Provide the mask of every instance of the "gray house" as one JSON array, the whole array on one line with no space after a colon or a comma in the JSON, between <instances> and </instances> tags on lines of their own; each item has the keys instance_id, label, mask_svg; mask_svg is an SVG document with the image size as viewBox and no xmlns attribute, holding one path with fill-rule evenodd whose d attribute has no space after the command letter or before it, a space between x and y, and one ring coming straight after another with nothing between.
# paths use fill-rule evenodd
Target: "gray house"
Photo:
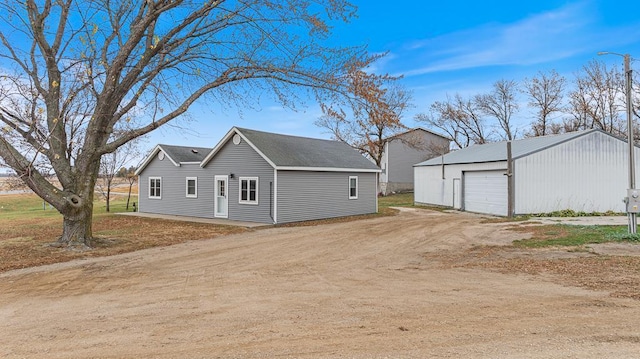
<instances>
[{"instance_id":1,"label":"gray house","mask_svg":"<svg viewBox=\"0 0 640 359\"><path fill-rule=\"evenodd\" d=\"M274 224L373 213L377 212L377 177L380 170L357 152L342 142L277 134L233 127L213 149L157 145L135 173L139 176L139 212L226 219Z\"/></svg>"},{"instance_id":2,"label":"gray house","mask_svg":"<svg viewBox=\"0 0 640 359\"><path fill-rule=\"evenodd\" d=\"M628 146L626 141L599 130L583 131L511 141L511 157L507 151L507 141L471 146L415 165L415 184L414 199L416 203L441 205L474 212L498 215L544 213L569 209L578 212L622 212L626 209L623 201L628 185ZM640 157L640 150L635 148L636 163ZM640 167L636 164L636 177Z\"/></svg>"},{"instance_id":3,"label":"gray house","mask_svg":"<svg viewBox=\"0 0 640 359\"><path fill-rule=\"evenodd\" d=\"M413 191L414 187L414 174L413 165L443 154L449 152L450 143L450 139L428 130L419 127L395 135L386 139L381 164L380 185L379 192L385 195L395 192Z\"/></svg>"}]
</instances>

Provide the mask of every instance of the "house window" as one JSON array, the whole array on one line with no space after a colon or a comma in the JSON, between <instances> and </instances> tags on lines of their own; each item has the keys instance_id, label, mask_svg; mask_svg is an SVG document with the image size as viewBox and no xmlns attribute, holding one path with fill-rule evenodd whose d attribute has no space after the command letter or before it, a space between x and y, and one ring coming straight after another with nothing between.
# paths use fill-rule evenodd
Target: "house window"
<instances>
[{"instance_id":1,"label":"house window","mask_svg":"<svg viewBox=\"0 0 640 359\"><path fill-rule=\"evenodd\" d=\"M186 197L189 198L197 198L197 177L187 177L186 180Z\"/></svg>"},{"instance_id":2,"label":"house window","mask_svg":"<svg viewBox=\"0 0 640 359\"><path fill-rule=\"evenodd\" d=\"M149 177L149 198L161 199L161 177Z\"/></svg>"},{"instance_id":3,"label":"house window","mask_svg":"<svg viewBox=\"0 0 640 359\"><path fill-rule=\"evenodd\" d=\"M358 177L356 176L349 176L349 199L357 199L358 197Z\"/></svg>"},{"instance_id":4,"label":"house window","mask_svg":"<svg viewBox=\"0 0 640 359\"><path fill-rule=\"evenodd\" d=\"M258 204L258 177L240 177L239 180L240 184L239 189L240 190L239 197L239 203L250 204Z\"/></svg>"}]
</instances>

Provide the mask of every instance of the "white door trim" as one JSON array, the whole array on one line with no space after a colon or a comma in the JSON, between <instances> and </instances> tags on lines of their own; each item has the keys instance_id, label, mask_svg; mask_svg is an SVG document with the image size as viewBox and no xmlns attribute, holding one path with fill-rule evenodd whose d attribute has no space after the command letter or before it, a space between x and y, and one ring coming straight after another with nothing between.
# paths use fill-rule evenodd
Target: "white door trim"
<instances>
[{"instance_id":1,"label":"white door trim","mask_svg":"<svg viewBox=\"0 0 640 359\"><path fill-rule=\"evenodd\" d=\"M214 218L228 218L229 197L228 196L229 192L228 183L228 175L216 175L214 178ZM220 182L224 184L221 187L219 184ZM224 192L222 194L219 192Z\"/></svg>"}]
</instances>

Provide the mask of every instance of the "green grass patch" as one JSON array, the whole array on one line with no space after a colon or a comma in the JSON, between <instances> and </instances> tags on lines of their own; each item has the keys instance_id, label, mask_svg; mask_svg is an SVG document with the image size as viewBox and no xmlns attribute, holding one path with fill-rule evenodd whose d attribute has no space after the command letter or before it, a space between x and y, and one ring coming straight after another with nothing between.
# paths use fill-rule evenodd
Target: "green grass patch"
<instances>
[{"instance_id":1,"label":"green grass patch","mask_svg":"<svg viewBox=\"0 0 640 359\"><path fill-rule=\"evenodd\" d=\"M33 194L21 194L17 195L4 195L0 196L0 217L3 220L14 220L18 219L22 220L31 219L48 219L61 217L57 210L37 196ZM110 213L126 212L126 196L115 196L111 199L110 208ZM97 198L94 202L94 215L106 214L106 203L102 198ZM132 196L130 202L129 211L132 211L132 206L133 202L137 202L137 196Z\"/></svg>"},{"instance_id":2,"label":"green grass patch","mask_svg":"<svg viewBox=\"0 0 640 359\"><path fill-rule=\"evenodd\" d=\"M397 207L414 207L414 193L400 193L400 194L396 194L385 196L379 197L378 204L380 208Z\"/></svg>"},{"instance_id":3,"label":"green grass patch","mask_svg":"<svg viewBox=\"0 0 640 359\"><path fill-rule=\"evenodd\" d=\"M379 197L378 201L379 207L382 210L391 207L409 207L427 209L431 210L440 211L450 210L451 207L431 205L423 205L414 203L414 193L402 193L398 194L394 194L386 196Z\"/></svg>"},{"instance_id":4,"label":"green grass patch","mask_svg":"<svg viewBox=\"0 0 640 359\"><path fill-rule=\"evenodd\" d=\"M541 226L534 229L530 227L526 230L534 230L534 234L533 238L514 241L513 245L518 247L533 248L537 248L555 246L582 246L592 244L619 241L629 241L640 242L640 235L629 235L626 226L579 226L558 224L558 225Z\"/></svg>"}]
</instances>

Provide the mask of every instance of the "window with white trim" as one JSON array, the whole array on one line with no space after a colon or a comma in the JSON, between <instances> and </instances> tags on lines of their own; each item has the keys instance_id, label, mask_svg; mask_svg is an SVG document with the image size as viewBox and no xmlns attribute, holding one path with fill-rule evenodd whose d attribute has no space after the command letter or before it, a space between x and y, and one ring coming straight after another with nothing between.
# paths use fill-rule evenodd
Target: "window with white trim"
<instances>
[{"instance_id":1,"label":"window with white trim","mask_svg":"<svg viewBox=\"0 0 640 359\"><path fill-rule=\"evenodd\" d=\"M186 197L189 198L197 198L197 177L187 177L186 180Z\"/></svg>"},{"instance_id":2,"label":"window with white trim","mask_svg":"<svg viewBox=\"0 0 640 359\"><path fill-rule=\"evenodd\" d=\"M356 176L349 176L349 199L357 199L358 197L358 177Z\"/></svg>"},{"instance_id":3,"label":"window with white trim","mask_svg":"<svg viewBox=\"0 0 640 359\"><path fill-rule=\"evenodd\" d=\"M258 177L239 177L239 203L244 204L258 204Z\"/></svg>"},{"instance_id":4,"label":"window with white trim","mask_svg":"<svg viewBox=\"0 0 640 359\"><path fill-rule=\"evenodd\" d=\"M149 198L160 199L161 199L161 184L162 178L160 177L149 177Z\"/></svg>"}]
</instances>

